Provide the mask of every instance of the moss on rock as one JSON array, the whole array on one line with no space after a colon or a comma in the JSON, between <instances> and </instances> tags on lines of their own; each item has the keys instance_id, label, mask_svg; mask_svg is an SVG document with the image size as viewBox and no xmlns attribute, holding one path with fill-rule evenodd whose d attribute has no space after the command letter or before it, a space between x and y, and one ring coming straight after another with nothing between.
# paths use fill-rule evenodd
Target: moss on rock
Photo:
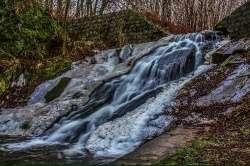
<instances>
[{"instance_id":1,"label":"moss on rock","mask_svg":"<svg viewBox=\"0 0 250 166\"><path fill-rule=\"evenodd\" d=\"M159 163L154 165L155 166L168 166L187 165L204 165L202 166L208 165L212 165L205 161L202 161L202 156L200 156L200 153L210 144L214 144L213 140L206 138L198 138L194 140L193 139L192 144L184 148L180 149L173 155Z\"/></svg>"},{"instance_id":2,"label":"moss on rock","mask_svg":"<svg viewBox=\"0 0 250 166\"><path fill-rule=\"evenodd\" d=\"M49 61L47 65L46 63L46 67L41 67L41 69L38 65L38 71L37 73L40 78L41 76L43 80L47 80L52 79L66 71L70 69L72 61L68 58L64 57L56 57Z\"/></svg>"},{"instance_id":3,"label":"moss on rock","mask_svg":"<svg viewBox=\"0 0 250 166\"><path fill-rule=\"evenodd\" d=\"M27 121L23 123L20 127L22 130L27 130L31 128L31 125L29 121Z\"/></svg>"},{"instance_id":4,"label":"moss on rock","mask_svg":"<svg viewBox=\"0 0 250 166\"><path fill-rule=\"evenodd\" d=\"M45 95L45 98L46 102L49 102L55 99L60 96L63 92L64 90L67 86L71 80L71 78L65 77L63 77L55 87Z\"/></svg>"}]
</instances>

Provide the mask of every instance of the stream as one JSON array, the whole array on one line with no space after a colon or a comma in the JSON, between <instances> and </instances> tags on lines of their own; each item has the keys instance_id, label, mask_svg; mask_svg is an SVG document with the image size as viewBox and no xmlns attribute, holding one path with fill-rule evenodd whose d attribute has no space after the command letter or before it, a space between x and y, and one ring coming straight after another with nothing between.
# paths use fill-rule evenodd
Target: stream
<instances>
[{"instance_id":1,"label":"stream","mask_svg":"<svg viewBox=\"0 0 250 166\"><path fill-rule=\"evenodd\" d=\"M152 139L167 131L175 123L175 118L171 114L171 107L177 94L185 84L200 74L205 72L211 67L208 65L204 65L206 53L217 48L220 38L214 33L208 34L196 33L174 36L168 40L156 43L157 42L148 43L154 47L148 47L148 51L144 55L137 59L129 70L122 74L107 80L101 84L91 93L87 102L83 104L81 100L74 103L78 107L59 119L42 133L25 140L12 143L6 143L0 146L2 151L12 154L21 154L39 158L41 154L53 158L72 161L78 160L89 161L98 161L98 163L104 163L111 162L133 151L148 140ZM24 109L37 108L32 106L38 103L42 103L47 106L54 102L44 103L44 95L58 83L58 79L54 79L42 84L36 90L30 98L29 105ZM114 64L116 65L120 62L125 62L132 58L135 53L132 46L129 50L126 46L118 55L109 56L107 52L107 61L100 65L106 65L107 72L111 72L115 70ZM81 93L82 88L82 82L86 81L87 77L78 77L78 79L73 79L60 97L55 100L59 103L76 98L76 94ZM65 74L68 76L79 74L73 70Z\"/></svg>"}]
</instances>

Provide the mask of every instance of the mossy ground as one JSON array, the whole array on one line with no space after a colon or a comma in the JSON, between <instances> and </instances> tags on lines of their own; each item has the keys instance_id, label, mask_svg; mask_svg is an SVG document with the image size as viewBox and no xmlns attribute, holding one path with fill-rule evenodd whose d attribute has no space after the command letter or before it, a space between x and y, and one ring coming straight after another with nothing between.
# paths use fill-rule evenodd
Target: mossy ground
<instances>
[{"instance_id":1,"label":"mossy ground","mask_svg":"<svg viewBox=\"0 0 250 166\"><path fill-rule=\"evenodd\" d=\"M141 43L154 41L166 36L168 34L163 30L158 27L139 14L138 14L131 10L127 10L125 11L121 11L116 13L108 14L100 16L87 17L76 21L69 21L67 24L67 30L71 39L75 41L84 40L91 41L97 43L103 43L106 47L111 48L115 47L115 48L123 46L127 44Z\"/></svg>"}]
</instances>

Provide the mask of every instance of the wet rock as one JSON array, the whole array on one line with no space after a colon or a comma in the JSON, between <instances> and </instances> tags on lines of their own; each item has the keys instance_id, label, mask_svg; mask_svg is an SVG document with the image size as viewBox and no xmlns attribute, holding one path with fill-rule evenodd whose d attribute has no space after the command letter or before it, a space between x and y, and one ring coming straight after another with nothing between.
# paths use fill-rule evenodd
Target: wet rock
<instances>
[{"instance_id":1,"label":"wet rock","mask_svg":"<svg viewBox=\"0 0 250 166\"><path fill-rule=\"evenodd\" d=\"M124 46L124 48L120 51L119 58L123 61L127 60L132 54L133 50L133 45L126 45L128 46Z\"/></svg>"},{"instance_id":2,"label":"wet rock","mask_svg":"<svg viewBox=\"0 0 250 166\"><path fill-rule=\"evenodd\" d=\"M85 95L81 92L76 92L72 97L73 99L77 99Z\"/></svg>"},{"instance_id":3,"label":"wet rock","mask_svg":"<svg viewBox=\"0 0 250 166\"><path fill-rule=\"evenodd\" d=\"M84 63L76 64L70 70L53 80L46 82L39 87L35 93L45 92L45 95L41 95L36 102L22 108L4 110L0 118L0 134L21 135L39 135L52 126L55 121L68 114L72 111L81 110L86 104L94 90L112 79L122 75L126 74L130 71L137 61L144 57L153 53L164 46L169 44L170 37L156 42L137 45L134 45L132 54L125 62L117 64L110 57L106 62L105 58L94 58L98 60L93 64L88 64ZM64 88L63 92L57 95L56 99L52 100L48 103L44 103L44 98L47 92L53 91L60 82L61 78L67 78L71 80ZM193 65L193 59L194 55L193 53L194 47L191 50L187 51L188 55L182 56L183 51L178 55L177 53L176 61L181 64L176 66L183 64L185 69L189 69L189 67L193 68L193 66L189 66L186 68L185 63ZM164 129L159 126L152 126L148 131L142 133L150 135L151 133L160 132L159 128ZM31 125L27 130L23 130L19 127L27 121L29 121ZM108 53L102 53L95 56L102 56L101 54L105 54L107 56L113 56L115 50L113 50ZM77 98L73 97L79 90L84 95ZM118 131L125 126L123 125L119 126L117 121ZM99 93L100 99L106 94ZM126 65L128 61L132 62L130 66ZM157 120L163 121L159 118L153 121L155 124ZM186 46L184 41L180 47ZM106 73L99 71L105 69ZM79 107L71 107L76 104ZM125 120L123 124L128 124ZM126 132L131 133L131 129ZM157 106L166 106L157 104ZM167 59L172 63L171 59ZM146 111L145 107L142 111ZM176 88L172 91L175 92ZM173 66L173 63L169 64ZM35 94L31 96L37 96ZM142 117L141 115L136 117Z\"/></svg>"},{"instance_id":4,"label":"wet rock","mask_svg":"<svg viewBox=\"0 0 250 166\"><path fill-rule=\"evenodd\" d=\"M94 57L90 59L90 64L96 64L96 59Z\"/></svg>"},{"instance_id":5,"label":"wet rock","mask_svg":"<svg viewBox=\"0 0 250 166\"><path fill-rule=\"evenodd\" d=\"M241 54L246 52L250 50L250 39L242 39L238 41L231 41L225 44L220 48L217 50L212 54L211 55L211 63L218 64L220 64L226 60L229 56L237 54Z\"/></svg>"},{"instance_id":6,"label":"wet rock","mask_svg":"<svg viewBox=\"0 0 250 166\"><path fill-rule=\"evenodd\" d=\"M29 136L42 134L47 129L57 120L70 112L81 108L89 99L89 97L93 91L105 82L111 79L129 72L132 66L128 66L125 62L117 64L116 49L104 51L95 56L96 64L90 64L87 62L74 62L70 70L53 80L50 80L38 86L30 98L29 104L23 108L9 109L5 109L1 110L0 121L0 135ZM165 40L155 44L142 44L136 45L134 49L136 50L138 54L134 54L129 58L133 63L137 60L146 55L150 47L154 47L167 42L166 40ZM54 89L59 89L55 87L64 77L68 83L64 85L65 87L60 90L55 99L48 104L45 103L45 96ZM20 127L28 121L31 125L25 131ZM54 91L52 94L55 95Z\"/></svg>"},{"instance_id":7,"label":"wet rock","mask_svg":"<svg viewBox=\"0 0 250 166\"><path fill-rule=\"evenodd\" d=\"M215 37L219 37L218 33L219 35L219 32L217 32L210 30L204 30L206 31L202 31L201 34L204 36L205 40L215 40Z\"/></svg>"},{"instance_id":8,"label":"wet rock","mask_svg":"<svg viewBox=\"0 0 250 166\"><path fill-rule=\"evenodd\" d=\"M24 74L21 74L16 81L12 82L11 87L20 87L18 88L26 86L27 82Z\"/></svg>"},{"instance_id":9,"label":"wet rock","mask_svg":"<svg viewBox=\"0 0 250 166\"><path fill-rule=\"evenodd\" d=\"M65 77L63 77L56 86L45 95L45 99L47 103L55 99L60 96L63 92L64 90L70 82L71 80L71 78Z\"/></svg>"},{"instance_id":10,"label":"wet rock","mask_svg":"<svg viewBox=\"0 0 250 166\"><path fill-rule=\"evenodd\" d=\"M250 77L249 79L250 71L250 65L246 64L243 64L237 67L224 81L219 84L217 88L213 90L210 94L201 97L195 102L197 106L208 106L212 104L220 103L224 103L228 102L232 103L236 103L240 101L242 97L243 97L248 93L250 92Z\"/></svg>"},{"instance_id":11,"label":"wet rock","mask_svg":"<svg viewBox=\"0 0 250 166\"><path fill-rule=\"evenodd\" d=\"M96 71L105 64L86 65L86 63L75 63L71 70L63 74L54 80L51 80L40 85L31 97L32 101L30 104L22 108L10 109L2 109L0 117L0 135L12 135L25 136L40 135L47 129L57 120L72 111L75 111L84 105L88 100L90 95L95 88L100 85L113 68L112 64L108 63L106 73L101 75L96 75ZM48 91L53 95L55 99L48 104L44 103L44 98L46 95ZM63 87L59 86L55 86L60 84L60 80L65 80ZM87 89L85 88L88 81L92 83ZM59 92L54 93L55 89L59 89ZM22 125L28 122L29 122L29 125ZM84 77L85 82L80 80ZM80 91L82 93L76 93ZM25 127L25 130L21 129Z\"/></svg>"},{"instance_id":12,"label":"wet rock","mask_svg":"<svg viewBox=\"0 0 250 166\"><path fill-rule=\"evenodd\" d=\"M224 62L229 56L230 55L224 55L226 54L216 52L216 54L215 52L212 56L211 62L214 64L220 64Z\"/></svg>"}]
</instances>

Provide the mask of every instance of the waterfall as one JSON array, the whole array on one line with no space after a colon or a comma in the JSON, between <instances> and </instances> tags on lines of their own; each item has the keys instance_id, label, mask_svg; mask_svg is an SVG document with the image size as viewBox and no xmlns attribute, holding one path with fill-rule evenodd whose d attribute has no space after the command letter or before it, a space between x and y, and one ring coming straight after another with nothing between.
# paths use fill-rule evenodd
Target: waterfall
<instances>
[{"instance_id":1,"label":"waterfall","mask_svg":"<svg viewBox=\"0 0 250 166\"><path fill-rule=\"evenodd\" d=\"M8 150L21 150L53 145L62 145L67 146L62 151L66 157L73 158L83 158L90 155L94 158L109 158L116 159L132 151L146 141L159 135L168 129L174 121L176 117L171 116L168 111L176 95L183 85L196 76L208 69L208 66L203 66L205 51L213 48L220 39L214 34L209 38L201 32L197 34L180 35L172 38L167 42L163 44L154 44L145 55L136 61L127 73L111 79L105 82L92 93L88 102L83 106L62 118L40 136L31 139L27 141L18 143L4 145ZM125 47L118 56L125 62L133 53L133 47ZM49 86L41 86L45 89ZM53 81L49 84L54 84Z\"/></svg>"}]
</instances>

